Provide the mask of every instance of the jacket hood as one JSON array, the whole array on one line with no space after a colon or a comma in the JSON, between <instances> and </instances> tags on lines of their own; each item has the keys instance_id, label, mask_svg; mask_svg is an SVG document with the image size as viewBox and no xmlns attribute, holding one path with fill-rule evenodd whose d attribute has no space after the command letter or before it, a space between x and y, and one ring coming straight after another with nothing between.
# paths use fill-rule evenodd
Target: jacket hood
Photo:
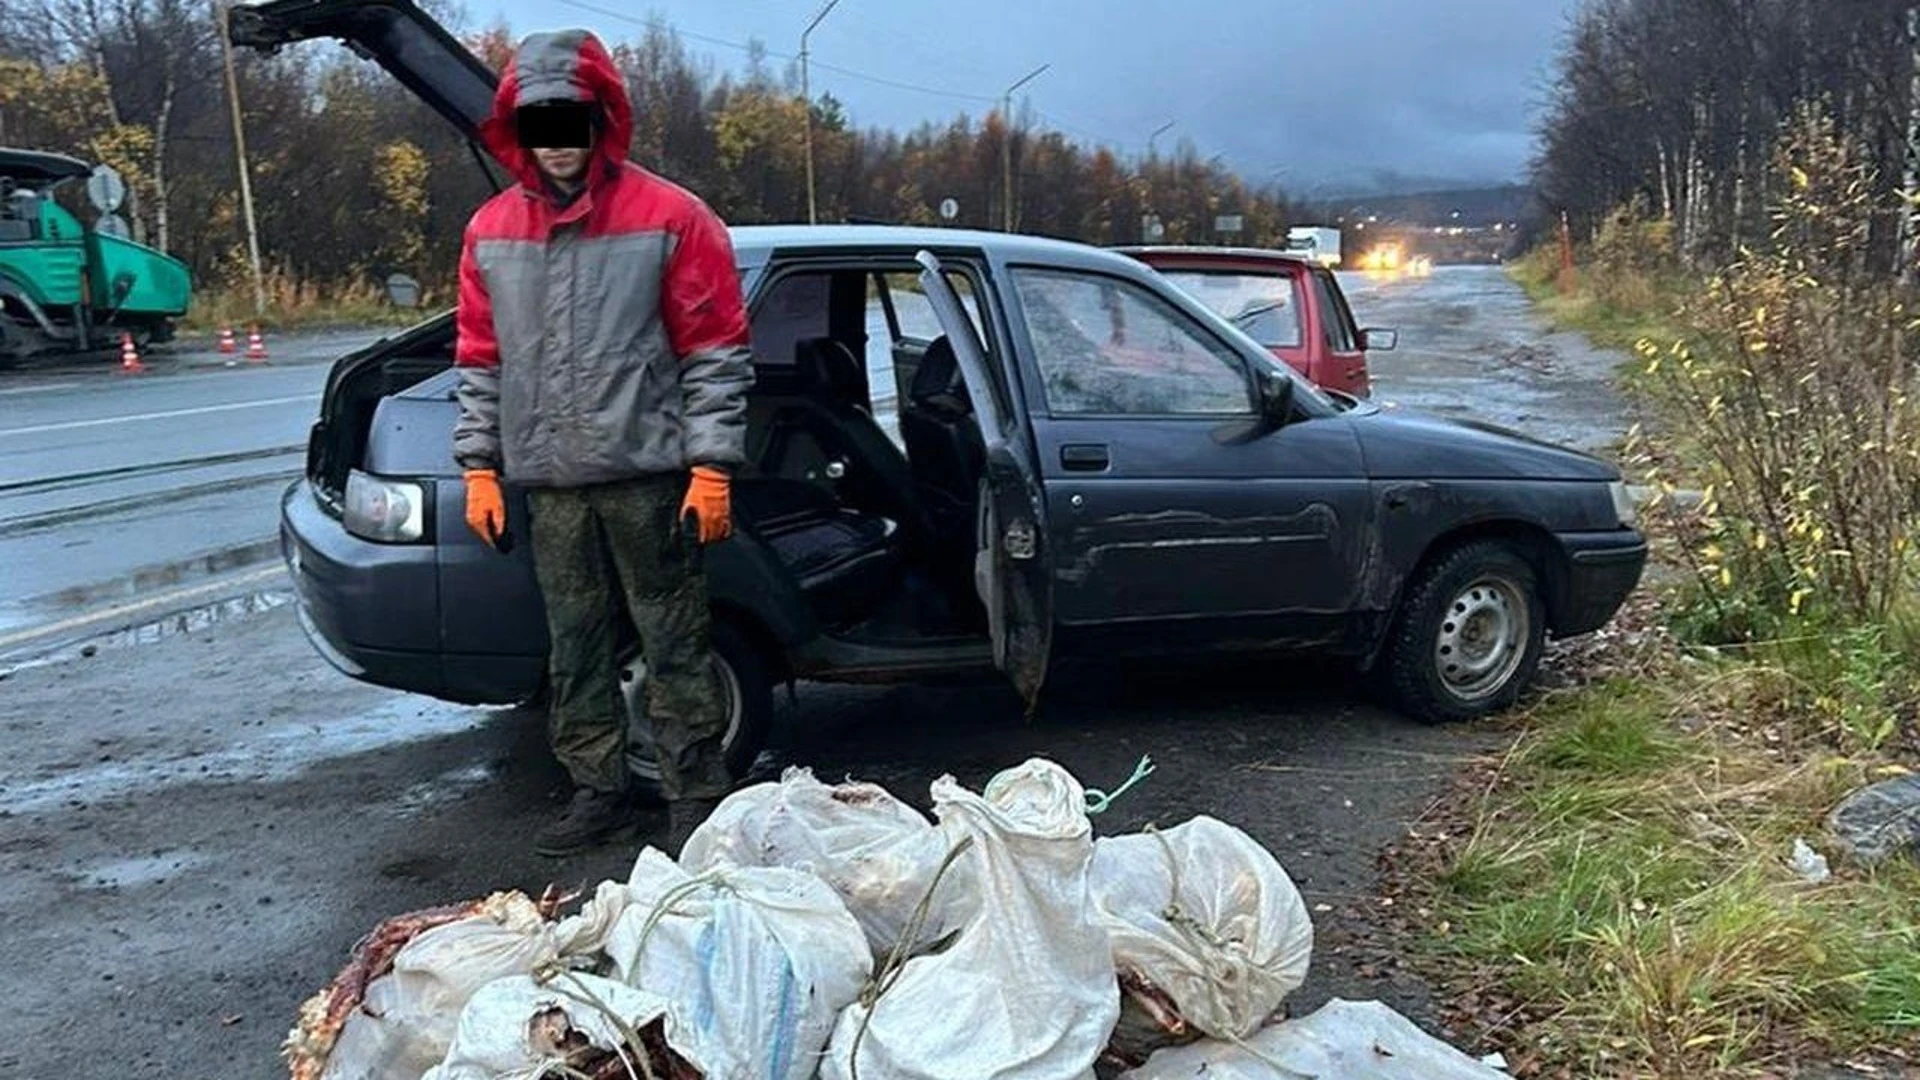
<instances>
[{"instance_id":1,"label":"jacket hood","mask_svg":"<svg viewBox=\"0 0 1920 1080\"><path fill-rule=\"evenodd\" d=\"M591 31L576 29L531 34L521 42L498 85L490 116L481 124L480 137L487 148L529 191L544 192L547 186L531 152L518 145L514 110L522 104L557 99L597 103L605 121L594 143L595 164L587 178L590 185L617 169L627 156L633 129L632 108L623 77L605 46Z\"/></svg>"}]
</instances>

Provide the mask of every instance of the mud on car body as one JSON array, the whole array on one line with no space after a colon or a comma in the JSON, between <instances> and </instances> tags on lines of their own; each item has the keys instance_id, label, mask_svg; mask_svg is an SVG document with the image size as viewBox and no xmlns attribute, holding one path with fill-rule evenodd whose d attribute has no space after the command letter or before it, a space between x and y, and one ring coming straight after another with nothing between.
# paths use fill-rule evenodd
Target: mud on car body
<instances>
[{"instance_id":1,"label":"mud on car body","mask_svg":"<svg viewBox=\"0 0 1920 1080\"><path fill-rule=\"evenodd\" d=\"M1136 258L1083 245L1007 234L875 226L764 226L731 230L750 310L756 380L749 400L747 462L735 481L736 536L707 550L717 658L732 706L728 753L743 768L767 735L774 683L788 678L888 682L999 671L1032 700L1054 659L1228 650L1316 650L1373 670L1409 713L1431 720L1471 717L1510 705L1535 673L1546 634L1576 635L1604 625L1639 580L1647 553L1617 468L1585 455L1490 427L1439 420L1320 391L1263 346ZM452 318L446 313L337 362L310 438L307 474L283 495L281 535L307 633L329 660L360 679L464 702L517 702L538 691L548 641L525 547L504 555L485 547L463 526L461 476L450 449L455 416ZM315 36L340 36L387 67L470 137L490 98L492 74L408 0L277 0L236 13L235 41L262 47ZM629 667L630 707L643 708L644 671ZM650 771L649 748L636 740L635 770ZM527 507L509 487L509 521Z\"/></svg>"}]
</instances>

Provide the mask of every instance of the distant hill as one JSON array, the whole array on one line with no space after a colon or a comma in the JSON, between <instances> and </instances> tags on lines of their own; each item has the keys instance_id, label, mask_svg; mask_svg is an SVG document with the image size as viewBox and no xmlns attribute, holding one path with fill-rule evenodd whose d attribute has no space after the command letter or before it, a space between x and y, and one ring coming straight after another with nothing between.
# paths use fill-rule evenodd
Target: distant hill
<instances>
[{"instance_id":1,"label":"distant hill","mask_svg":"<svg viewBox=\"0 0 1920 1080\"><path fill-rule=\"evenodd\" d=\"M1432 226L1458 225L1464 227L1489 226L1496 223L1518 223L1526 220L1533 210L1533 190L1524 184L1396 195L1372 195L1307 201L1313 213L1331 224L1337 217L1350 221L1378 216L1380 225L1394 224Z\"/></svg>"}]
</instances>

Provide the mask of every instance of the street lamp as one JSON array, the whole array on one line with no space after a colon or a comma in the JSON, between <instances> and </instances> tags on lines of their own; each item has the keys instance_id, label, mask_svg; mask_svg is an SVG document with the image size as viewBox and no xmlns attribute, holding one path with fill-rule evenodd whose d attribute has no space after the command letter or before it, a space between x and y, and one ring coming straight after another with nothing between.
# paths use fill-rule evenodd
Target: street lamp
<instances>
[{"instance_id":1,"label":"street lamp","mask_svg":"<svg viewBox=\"0 0 1920 1080\"><path fill-rule=\"evenodd\" d=\"M1142 232L1144 240L1154 240L1158 238L1150 234L1159 221L1153 212L1153 184L1152 175L1147 166L1156 159L1154 144L1158 137L1176 125L1177 121L1170 120L1153 130L1147 141L1147 161L1142 163L1139 170L1140 180L1144 193L1144 207Z\"/></svg>"},{"instance_id":2,"label":"street lamp","mask_svg":"<svg viewBox=\"0 0 1920 1080\"><path fill-rule=\"evenodd\" d=\"M840 0L829 0L802 32L799 57L802 77L803 103L805 111L805 163L809 224L817 224L812 128L812 104L808 71L808 39L810 34Z\"/></svg>"},{"instance_id":3,"label":"street lamp","mask_svg":"<svg viewBox=\"0 0 1920 1080\"><path fill-rule=\"evenodd\" d=\"M1177 121L1170 120L1154 130L1147 141L1149 159L1155 156L1154 144L1158 137L1176 125Z\"/></svg>"},{"instance_id":4,"label":"street lamp","mask_svg":"<svg viewBox=\"0 0 1920 1080\"><path fill-rule=\"evenodd\" d=\"M1015 91L1047 70L1051 64L1043 64L1008 87L1002 97L1002 113L1006 129L1003 135L1003 168L1005 191L1003 213L1004 231L1013 232L1014 218L1013 208L1012 131L1011 98Z\"/></svg>"}]
</instances>

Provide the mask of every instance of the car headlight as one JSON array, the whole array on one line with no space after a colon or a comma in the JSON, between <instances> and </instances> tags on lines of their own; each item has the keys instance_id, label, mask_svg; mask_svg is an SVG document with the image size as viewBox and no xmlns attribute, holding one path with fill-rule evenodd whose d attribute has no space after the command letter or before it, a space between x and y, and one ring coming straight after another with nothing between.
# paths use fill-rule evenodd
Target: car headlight
<instances>
[{"instance_id":1,"label":"car headlight","mask_svg":"<svg viewBox=\"0 0 1920 1080\"><path fill-rule=\"evenodd\" d=\"M349 532L366 539L382 542L416 542L424 537L425 493L421 484L385 479L355 470L348 474L341 520Z\"/></svg>"},{"instance_id":2,"label":"car headlight","mask_svg":"<svg viewBox=\"0 0 1920 1080\"><path fill-rule=\"evenodd\" d=\"M1616 514L1622 528L1632 528L1637 523L1637 503L1628 486L1624 481L1615 481L1608 484Z\"/></svg>"}]
</instances>

